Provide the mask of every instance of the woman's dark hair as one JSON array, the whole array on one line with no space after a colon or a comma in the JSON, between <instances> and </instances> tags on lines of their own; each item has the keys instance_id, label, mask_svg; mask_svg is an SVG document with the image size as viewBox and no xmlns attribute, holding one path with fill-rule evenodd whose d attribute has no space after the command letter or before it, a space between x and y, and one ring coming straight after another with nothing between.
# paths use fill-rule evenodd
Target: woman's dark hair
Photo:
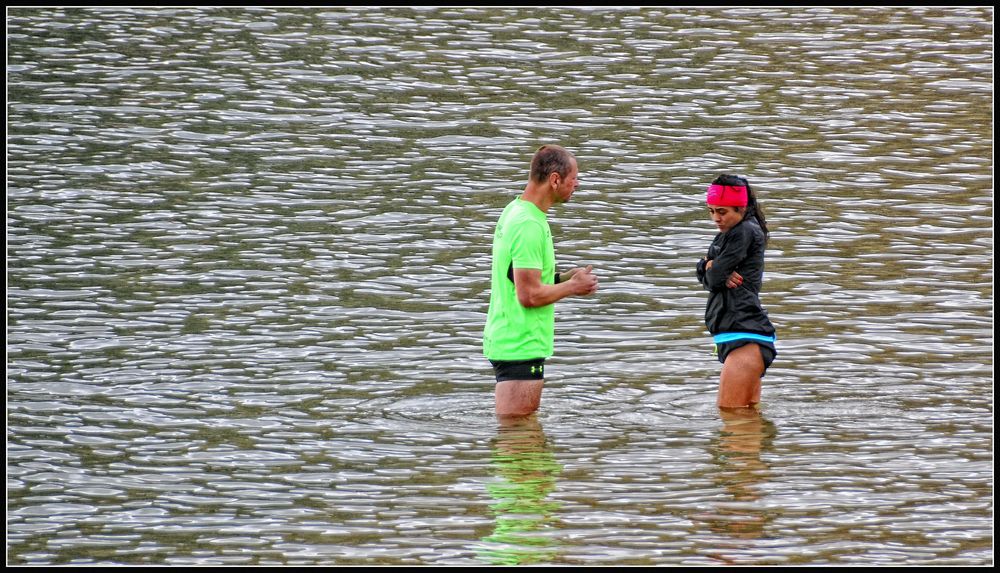
<instances>
[{"instance_id":1,"label":"woman's dark hair","mask_svg":"<svg viewBox=\"0 0 1000 573\"><path fill-rule=\"evenodd\" d=\"M724 174L716 178L712 183L717 185L738 186L746 186L748 195L748 203L743 218L745 219L751 216L756 218L765 236L765 243L769 238L769 233L764 213L755 193L746 178L734 175Z\"/></svg>"}]
</instances>

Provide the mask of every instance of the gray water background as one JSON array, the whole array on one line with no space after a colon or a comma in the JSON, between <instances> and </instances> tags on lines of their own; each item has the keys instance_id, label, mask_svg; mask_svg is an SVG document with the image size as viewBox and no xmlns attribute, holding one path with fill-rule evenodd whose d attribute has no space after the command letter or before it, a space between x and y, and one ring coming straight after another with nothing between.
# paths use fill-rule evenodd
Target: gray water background
<instances>
[{"instance_id":1,"label":"gray water background","mask_svg":"<svg viewBox=\"0 0 1000 573\"><path fill-rule=\"evenodd\" d=\"M839 565L992 565L993 524L993 8L836 7L769 8L7 8L7 564L311 565L475 565L503 563L622 565L794 564ZM491 229L502 207L523 189L532 152L547 141L566 145L580 159L581 185L571 202L549 211L560 268L592 263L602 283L596 296L558 303L556 354L549 362L543 405L534 423L501 429L492 414L492 373L479 348L488 299ZM693 268L714 234L703 205L704 187L718 172L744 173L756 187L772 228L762 299L779 331L779 357L765 378L760 415L729 419L713 407L719 369L701 319L706 297Z\"/></svg>"}]
</instances>

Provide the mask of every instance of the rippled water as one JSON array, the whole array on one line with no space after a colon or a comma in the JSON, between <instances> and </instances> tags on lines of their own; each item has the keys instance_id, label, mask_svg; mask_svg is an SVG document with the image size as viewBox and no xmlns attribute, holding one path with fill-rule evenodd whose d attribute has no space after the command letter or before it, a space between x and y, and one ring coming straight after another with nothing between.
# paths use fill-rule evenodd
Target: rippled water
<instances>
[{"instance_id":1,"label":"rippled water","mask_svg":"<svg viewBox=\"0 0 1000 573\"><path fill-rule=\"evenodd\" d=\"M992 565L993 465L992 8L335 8L7 9L7 564L322 565L470 565L520 563L615 565L799 564L876 565ZM549 211L561 267L592 263L602 282L598 295L557 304L557 343L539 416L522 426L498 428L492 412L492 377L479 345L489 294L489 249L495 217L523 187L531 153L545 141L564 144L580 159L581 185L572 202ZM756 185L773 231L762 299L779 331L779 358L766 376L760 415L723 418L714 406L718 369L701 319L705 300L692 269L714 235L702 203L704 185L723 170L744 173Z\"/></svg>"}]
</instances>

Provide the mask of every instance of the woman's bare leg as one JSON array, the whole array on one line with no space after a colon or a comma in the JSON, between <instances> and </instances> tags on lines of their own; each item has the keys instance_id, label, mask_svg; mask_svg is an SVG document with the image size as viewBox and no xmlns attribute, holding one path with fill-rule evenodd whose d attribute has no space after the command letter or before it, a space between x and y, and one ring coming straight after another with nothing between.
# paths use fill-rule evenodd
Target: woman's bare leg
<instances>
[{"instance_id":1,"label":"woman's bare leg","mask_svg":"<svg viewBox=\"0 0 1000 573\"><path fill-rule=\"evenodd\" d=\"M718 408L736 408L752 406L760 401L761 389L761 379L765 370L763 359L758 345L754 343L749 343L735 349L729 353L721 371L718 399Z\"/></svg>"}]
</instances>

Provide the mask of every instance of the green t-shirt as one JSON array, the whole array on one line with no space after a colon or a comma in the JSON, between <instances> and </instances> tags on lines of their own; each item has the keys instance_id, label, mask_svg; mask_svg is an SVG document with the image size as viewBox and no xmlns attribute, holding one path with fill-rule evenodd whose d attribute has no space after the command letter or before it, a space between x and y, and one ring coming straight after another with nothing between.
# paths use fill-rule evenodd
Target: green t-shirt
<instances>
[{"instance_id":1,"label":"green t-shirt","mask_svg":"<svg viewBox=\"0 0 1000 573\"><path fill-rule=\"evenodd\" d=\"M506 206L498 221L494 235L492 255L491 297L483 339L483 352L488 359L509 361L547 358L553 354L554 340L554 304L527 309L518 302L514 284L508 277L508 270L512 262L515 269L540 269L543 284L552 284L555 272L554 248L550 229L544 212L531 202L516 198Z\"/></svg>"}]
</instances>

